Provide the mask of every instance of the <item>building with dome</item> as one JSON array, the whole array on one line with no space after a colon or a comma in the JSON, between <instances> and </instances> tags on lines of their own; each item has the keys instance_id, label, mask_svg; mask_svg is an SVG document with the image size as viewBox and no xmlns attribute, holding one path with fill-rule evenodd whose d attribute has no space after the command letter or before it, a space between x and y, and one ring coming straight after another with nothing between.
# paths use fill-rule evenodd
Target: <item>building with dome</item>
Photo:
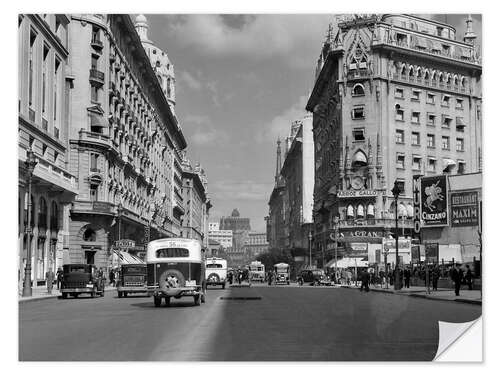
<instances>
[{"instance_id":1,"label":"building with dome","mask_svg":"<svg viewBox=\"0 0 500 375\"><path fill-rule=\"evenodd\" d=\"M313 114L313 128L315 147L314 226L314 262L320 266L332 258L337 247L339 256L364 255L376 248L374 259L380 258L382 236L410 236L413 228L413 179L415 175L464 174L480 172L482 168L482 105L480 48L477 44L471 18L466 19L466 31L461 40L457 37L455 28L447 24L411 15L390 14L341 17L336 32L330 27L318 60L315 85L305 108ZM397 208L391 190L396 182L401 191ZM396 215L400 219L397 233L395 226Z\"/></svg>"},{"instance_id":2,"label":"building with dome","mask_svg":"<svg viewBox=\"0 0 500 375\"><path fill-rule=\"evenodd\" d=\"M154 45L154 44L148 37L148 31L149 27L147 19L142 13L135 18L134 24L146 54L150 60L159 82L170 106L175 115L175 106L176 102L175 93L175 79L174 66L171 62L166 52L163 51Z\"/></svg>"}]
</instances>

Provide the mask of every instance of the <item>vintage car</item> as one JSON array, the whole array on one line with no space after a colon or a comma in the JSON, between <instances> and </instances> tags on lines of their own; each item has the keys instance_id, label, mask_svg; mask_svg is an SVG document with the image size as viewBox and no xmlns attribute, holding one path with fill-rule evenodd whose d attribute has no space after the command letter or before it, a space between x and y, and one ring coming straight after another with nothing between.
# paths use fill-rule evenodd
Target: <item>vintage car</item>
<instances>
[{"instance_id":1,"label":"vintage car","mask_svg":"<svg viewBox=\"0 0 500 375\"><path fill-rule=\"evenodd\" d=\"M264 282L265 278L265 268L263 264L259 261L254 261L250 263L250 275L251 281L257 281Z\"/></svg>"},{"instance_id":2,"label":"vintage car","mask_svg":"<svg viewBox=\"0 0 500 375\"><path fill-rule=\"evenodd\" d=\"M221 285L224 290L225 288L227 276L227 260L220 258L212 257L214 258L207 258L205 261L205 275L207 287L209 285Z\"/></svg>"},{"instance_id":3,"label":"vintage car","mask_svg":"<svg viewBox=\"0 0 500 375\"><path fill-rule=\"evenodd\" d=\"M77 298L79 294L88 293L93 298L97 296L97 295L104 296L104 290L105 286L103 277L99 274L96 266L89 264L67 264L63 266L63 277L60 291L63 299L66 299L70 295Z\"/></svg>"},{"instance_id":4,"label":"vintage car","mask_svg":"<svg viewBox=\"0 0 500 375\"><path fill-rule=\"evenodd\" d=\"M275 279L275 284L285 284L289 285L290 283L290 267L288 264L284 263L279 263L274 265Z\"/></svg>"},{"instance_id":5,"label":"vintage car","mask_svg":"<svg viewBox=\"0 0 500 375\"><path fill-rule=\"evenodd\" d=\"M327 280L326 281L326 276L324 271L321 269L305 269L300 272L298 277L297 278L298 283L299 285L303 285L304 283L308 283L310 285L325 285Z\"/></svg>"},{"instance_id":6,"label":"vintage car","mask_svg":"<svg viewBox=\"0 0 500 375\"><path fill-rule=\"evenodd\" d=\"M206 289L205 278L205 269L204 254L199 240L180 238L166 238L153 241L148 244L146 257L147 271L147 280L148 290L153 296L155 306L160 307L163 298L167 307L172 297L178 299L182 297L192 297L196 306L200 305L200 302L205 302L205 293Z\"/></svg>"},{"instance_id":7,"label":"vintage car","mask_svg":"<svg viewBox=\"0 0 500 375\"><path fill-rule=\"evenodd\" d=\"M119 298L125 297L129 294L136 293L148 293L147 280L147 269L146 264L123 264L120 268L119 279L117 283L117 290Z\"/></svg>"}]
</instances>

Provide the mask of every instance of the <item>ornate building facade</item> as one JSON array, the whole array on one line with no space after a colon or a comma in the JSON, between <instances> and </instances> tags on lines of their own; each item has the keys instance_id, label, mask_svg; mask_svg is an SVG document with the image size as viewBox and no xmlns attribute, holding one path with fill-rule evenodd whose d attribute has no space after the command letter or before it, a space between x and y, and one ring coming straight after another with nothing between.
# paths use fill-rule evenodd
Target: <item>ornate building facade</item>
<instances>
[{"instance_id":1,"label":"ornate building facade","mask_svg":"<svg viewBox=\"0 0 500 375\"><path fill-rule=\"evenodd\" d=\"M180 164L180 153L187 145L167 98L141 42L131 19L128 15L72 15L69 30L71 41L69 49L71 62L66 78L73 85L70 109L70 126L69 131L70 155L69 170L78 178L78 193L70 211L69 261L74 262L93 263L101 267L107 266L114 243L120 239L129 239L140 245L153 238L179 236L181 226L180 217L184 212L182 204L182 170Z\"/></svg>"},{"instance_id":2,"label":"ornate building facade","mask_svg":"<svg viewBox=\"0 0 500 375\"><path fill-rule=\"evenodd\" d=\"M70 38L68 30L70 17L64 14L45 14L43 15L18 15L18 63L19 69L18 84L18 169L19 173L18 188L18 199L19 279L22 281L28 254L28 235L31 243L31 278L34 286L45 282L45 273L51 268L54 272L62 265L64 251L68 249L68 237L69 223L67 217L69 205L77 192L77 177L69 169L69 112L71 85L69 78L69 46ZM33 152L36 159L36 165L33 172L31 198L31 220L28 224L28 171L25 164L28 152Z\"/></svg>"},{"instance_id":3,"label":"ornate building facade","mask_svg":"<svg viewBox=\"0 0 500 375\"><path fill-rule=\"evenodd\" d=\"M446 173L469 173L481 170L481 64L470 17L463 41L457 40L455 29L449 25L409 15L373 15L339 20L336 37L330 29L318 61L316 83L305 109L313 113L313 127L315 146L314 228L315 261L319 266L332 257L336 241L339 247L339 255L364 254L371 245L380 247L381 238L391 231L395 235L410 234L413 226L412 187L413 176ZM402 191L399 206L395 207L391 189L395 181ZM395 234L394 221L396 213L400 218L400 232ZM335 216L338 220L337 242L334 232Z\"/></svg>"}]
</instances>

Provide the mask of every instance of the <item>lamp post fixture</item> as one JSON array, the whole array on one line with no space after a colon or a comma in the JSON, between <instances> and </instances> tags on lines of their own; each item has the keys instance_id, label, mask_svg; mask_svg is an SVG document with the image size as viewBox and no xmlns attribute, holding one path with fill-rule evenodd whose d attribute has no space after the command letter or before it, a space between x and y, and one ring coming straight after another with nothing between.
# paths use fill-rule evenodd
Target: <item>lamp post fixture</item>
<instances>
[{"instance_id":1,"label":"lamp post fixture","mask_svg":"<svg viewBox=\"0 0 500 375\"><path fill-rule=\"evenodd\" d=\"M384 258L384 263L385 283L385 289L388 289L388 284L389 284L388 280L389 280L388 276L387 259L389 249L386 243L384 243L383 246L384 246L383 250ZM390 228L388 224L387 223L385 229L384 227L385 233L385 238L388 239L389 239Z\"/></svg>"},{"instance_id":2,"label":"lamp post fixture","mask_svg":"<svg viewBox=\"0 0 500 375\"><path fill-rule=\"evenodd\" d=\"M400 280L399 265L398 232L398 198L401 193L399 186L397 181L395 181L393 189L391 191L394 197L395 201L395 244L396 254L395 267L395 271L394 290L400 290L401 288Z\"/></svg>"},{"instance_id":3,"label":"lamp post fixture","mask_svg":"<svg viewBox=\"0 0 500 375\"><path fill-rule=\"evenodd\" d=\"M122 240L121 239L121 218L123 210L123 206L121 202L120 202L117 207L118 221L118 241ZM121 249L120 244L117 246L118 250L118 267L120 270L120 265Z\"/></svg>"},{"instance_id":4,"label":"lamp post fixture","mask_svg":"<svg viewBox=\"0 0 500 375\"><path fill-rule=\"evenodd\" d=\"M27 297L32 296L31 275L31 236L32 230L31 226L32 202L31 198L32 184L32 178L34 170L37 164L37 161L34 152L28 148L26 157L25 166L27 170L28 184L28 209L27 224L25 228L25 232L27 237L27 257L26 262L24 279L22 296Z\"/></svg>"},{"instance_id":5,"label":"lamp post fixture","mask_svg":"<svg viewBox=\"0 0 500 375\"><path fill-rule=\"evenodd\" d=\"M309 243L309 266L312 267L312 231L310 230L308 235Z\"/></svg>"},{"instance_id":6,"label":"lamp post fixture","mask_svg":"<svg viewBox=\"0 0 500 375\"><path fill-rule=\"evenodd\" d=\"M335 282L337 282L337 277L338 273L337 262L338 242L338 233L339 221L339 217L337 216L335 216L333 221L334 227L334 235L335 239L334 241L335 261Z\"/></svg>"}]
</instances>

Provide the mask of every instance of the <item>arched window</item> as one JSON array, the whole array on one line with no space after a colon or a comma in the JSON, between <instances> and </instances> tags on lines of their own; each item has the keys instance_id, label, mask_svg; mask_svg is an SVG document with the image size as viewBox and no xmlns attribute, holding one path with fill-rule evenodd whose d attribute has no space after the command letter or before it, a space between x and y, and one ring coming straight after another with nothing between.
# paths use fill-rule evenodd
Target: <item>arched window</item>
<instances>
[{"instance_id":1,"label":"arched window","mask_svg":"<svg viewBox=\"0 0 500 375\"><path fill-rule=\"evenodd\" d=\"M454 85L457 85L458 87L459 79L458 81L458 77L456 74L454 77Z\"/></svg>"},{"instance_id":2,"label":"arched window","mask_svg":"<svg viewBox=\"0 0 500 375\"><path fill-rule=\"evenodd\" d=\"M414 69L412 65L409 70L409 77L413 77L414 75Z\"/></svg>"},{"instance_id":3,"label":"arched window","mask_svg":"<svg viewBox=\"0 0 500 375\"><path fill-rule=\"evenodd\" d=\"M354 218L354 207L352 205L348 205L347 210L347 218L350 219Z\"/></svg>"},{"instance_id":4,"label":"arched window","mask_svg":"<svg viewBox=\"0 0 500 375\"><path fill-rule=\"evenodd\" d=\"M96 240L96 233L93 229L89 228L87 228L83 234L83 240L87 242L95 242Z\"/></svg>"},{"instance_id":5,"label":"arched window","mask_svg":"<svg viewBox=\"0 0 500 375\"><path fill-rule=\"evenodd\" d=\"M461 86L464 87L467 85L467 79L464 77L462 77L461 82Z\"/></svg>"},{"instance_id":6,"label":"arched window","mask_svg":"<svg viewBox=\"0 0 500 375\"><path fill-rule=\"evenodd\" d=\"M364 206L361 204L359 204L357 208L357 218L364 218Z\"/></svg>"},{"instance_id":7,"label":"arched window","mask_svg":"<svg viewBox=\"0 0 500 375\"><path fill-rule=\"evenodd\" d=\"M58 206L56 202L54 200L51 205L50 220L50 229L56 231L58 230Z\"/></svg>"},{"instance_id":8,"label":"arched window","mask_svg":"<svg viewBox=\"0 0 500 375\"><path fill-rule=\"evenodd\" d=\"M374 205L370 203L367 208L367 218L373 218L375 217L374 212Z\"/></svg>"},{"instance_id":9,"label":"arched window","mask_svg":"<svg viewBox=\"0 0 500 375\"><path fill-rule=\"evenodd\" d=\"M403 64L401 71L401 76L405 76L406 74L406 65Z\"/></svg>"},{"instance_id":10,"label":"arched window","mask_svg":"<svg viewBox=\"0 0 500 375\"><path fill-rule=\"evenodd\" d=\"M438 80L441 84L443 81L443 74L441 71L438 76Z\"/></svg>"},{"instance_id":11,"label":"arched window","mask_svg":"<svg viewBox=\"0 0 500 375\"><path fill-rule=\"evenodd\" d=\"M161 65L160 61L158 61L160 60L156 61L156 67L160 67Z\"/></svg>"},{"instance_id":12,"label":"arched window","mask_svg":"<svg viewBox=\"0 0 500 375\"><path fill-rule=\"evenodd\" d=\"M424 75L424 79L427 80L429 80L430 74L429 76L429 72L430 71L426 70Z\"/></svg>"},{"instance_id":13,"label":"arched window","mask_svg":"<svg viewBox=\"0 0 500 375\"><path fill-rule=\"evenodd\" d=\"M409 204L407 206L406 204L407 216L409 218L413 218L413 211L414 213L413 206Z\"/></svg>"},{"instance_id":14,"label":"arched window","mask_svg":"<svg viewBox=\"0 0 500 375\"><path fill-rule=\"evenodd\" d=\"M169 98L171 94L171 79L169 78L167 78L167 94Z\"/></svg>"},{"instance_id":15,"label":"arched window","mask_svg":"<svg viewBox=\"0 0 500 375\"><path fill-rule=\"evenodd\" d=\"M38 227L40 228L44 228L44 230L47 226L47 205L45 199L41 196L39 200L38 211Z\"/></svg>"},{"instance_id":16,"label":"arched window","mask_svg":"<svg viewBox=\"0 0 500 375\"><path fill-rule=\"evenodd\" d=\"M364 86L362 84L358 83L359 84L354 85L352 92L352 96L364 96L365 94Z\"/></svg>"}]
</instances>

